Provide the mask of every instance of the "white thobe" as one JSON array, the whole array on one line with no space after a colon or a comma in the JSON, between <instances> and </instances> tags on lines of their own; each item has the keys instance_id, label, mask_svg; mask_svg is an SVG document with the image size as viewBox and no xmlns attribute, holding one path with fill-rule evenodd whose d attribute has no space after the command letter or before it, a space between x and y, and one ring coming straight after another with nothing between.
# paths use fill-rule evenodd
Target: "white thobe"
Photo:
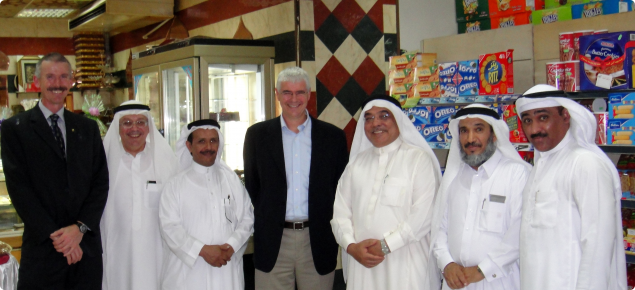
<instances>
[{"instance_id":1,"label":"white thobe","mask_svg":"<svg viewBox=\"0 0 635 290\"><path fill-rule=\"evenodd\" d=\"M535 164L523 193L523 205L520 244L521 290L610 289L609 285L615 285L616 273L612 273L613 258L619 247L623 247L621 239L617 239L617 224L621 223L616 212L616 199L611 171L607 164L594 153L580 146L568 135L553 149L547 152L541 152L541 156Z\"/></svg>"},{"instance_id":2,"label":"white thobe","mask_svg":"<svg viewBox=\"0 0 635 290\"><path fill-rule=\"evenodd\" d=\"M224 170L216 164L210 167L205 167L193 162L191 167L170 180L165 187L161 199L160 212L161 230L167 249L162 273L163 278L161 289L168 290L221 290L244 289L243 256L248 240L253 231L253 212L250 198L236 174L229 170ZM228 263L220 268L210 266L199 254L204 245L222 245L226 243L231 245L235 252Z\"/></svg>"},{"instance_id":3,"label":"white thobe","mask_svg":"<svg viewBox=\"0 0 635 290\"><path fill-rule=\"evenodd\" d=\"M452 262L465 267L479 266L486 278L462 289L471 290L500 289L520 289L520 278L518 261L519 253L519 237L522 203L522 191L529 174L527 166L504 156L497 150L489 160L475 170L465 163L461 161L459 172L448 189L447 205L444 217L439 227L438 237L433 249L434 254L441 272ZM443 289L450 289L444 280Z\"/></svg>"},{"instance_id":4,"label":"white thobe","mask_svg":"<svg viewBox=\"0 0 635 290\"><path fill-rule=\"evenodd\" d=\"M403 142L399 138L392 143L381 148L372 147L358 155L354 161L348 164L339 182L334 203L334 215L331 223L336 240L344 252L351 243L358 243L368 239L385 239L391 251L378 266L368 269L351 257L347 258L347 289L428 289L428 258L430 246L430 234L433 204L438 186L431 156L421 149Z\"/></svg>"},{"instance_id":5,"label":"white thobe","mask_svg":"<svg viewBox=\"0 0 635 290\"><path fill-rule=\"evenodd\" d=\"M116 184L111 183L108 198L100 224L102 238L104 273L102 284L102 289L114 289L118 290L135 289L158 289L163 258L162 240L159 229L159 203L162 187L166 180L158 180L154 167L152 155L145 149L134 156L126 152L121 158L118 168L109 168L109 170L117 170Z\"/></svg>"}]
</instances>

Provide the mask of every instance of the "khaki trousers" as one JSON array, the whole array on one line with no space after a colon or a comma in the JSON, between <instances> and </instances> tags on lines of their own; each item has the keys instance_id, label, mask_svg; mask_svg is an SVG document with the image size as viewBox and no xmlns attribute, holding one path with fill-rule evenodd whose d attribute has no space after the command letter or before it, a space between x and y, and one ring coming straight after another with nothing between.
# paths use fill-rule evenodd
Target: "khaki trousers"
<instances>
[{"instance_id":1,"label":"khaki trousers","mask_svg":"<svg viewBox=\"0 0 635 290\"><path fill-rule=\"evenodd\" d=\"M255 290L294 290L297 279L298 290L332 290L334 282L334 271L325 275L319 275L316 270L314 264L311 249L309 233L310 227L303 230L284 229L280 249L275 266L269 274L256 269L255 272Z\"/></svg>"}]
</instances>

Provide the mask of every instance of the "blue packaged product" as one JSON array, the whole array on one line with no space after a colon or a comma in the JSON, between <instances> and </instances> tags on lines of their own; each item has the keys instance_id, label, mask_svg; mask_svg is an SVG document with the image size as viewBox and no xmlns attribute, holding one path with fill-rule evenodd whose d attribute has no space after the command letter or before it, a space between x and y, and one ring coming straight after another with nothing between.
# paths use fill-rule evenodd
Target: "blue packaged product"
<instances>
[{"instance_id":1,"label":"blue packaged product","mask_svg":"<svg viewBox=\"0 0 635 290\"><path fill-rule=\"evenodd\" d=\"M440 63L438 67L439 77L439 85L441 89L441 97L455 97L459 95L457 74L458 70L458 63L456 62Z\"/></svg>"},{"instance_id":2,"label":"blue packaged product","mask_svg":"<svg viewBox=\"0 0 635 290\"><path fill-rule=\"evenodd\" d=\"M432 110L432 116L431 123L438 124L449 124L449 119L455 114L457 110L457 106L441 106L439 107L433 107Z\"/></svg>"},{"instance_id":3,"label":"blue packaged product","mask_svg":"<svg viewBox=\"0 0 635 290\"><path fill-rule=\"evenodd\" d=\"M479 70L478 59L473 60L463 61L458 62L458 76L456 77L458 81L458 95L463 96L478 95L479 87Z\"/></svg>"},{"instance_id":4,"label":"blue packaged product","mask_svg":"<svg viewBox=\"0 0 635 290\"><path fill-rule=\"evenodd\" d=\"M626 45L631 41L635 41L635 31L623 31L620 32L581 36L579 41L580 61L579 69L580 81L580 89L583 90L627 89L629 86L628 81L631 77L632 71L625 67L627 57L632 57L626 55ZM598 82L599 78L603 82Z\"/></svg>"},{"instance_id":5,"label":"blue packaged product","mask_svg":"<svg viewBox=\"0 0 635 290\"><path fill-rule=\"evenodd\" d=\"M431 107L429 106L419 106L413 108L403 109L404 113L408 116L408 118L415 126L423 124L429 124L431 120Z\"/></svg>"},{"instance_id":6,"label":"blue packaged product","mask_svg":"<svg viewBox=\"0 0 635 290\"><path fill-rule=\"evenodd\" d=\"M446 132L449 124L424 124L417 128L421 134L427 142L446 142L449 140L446 136Z\"/></svg>"},{"instance_id":7,"label":"blue packaged product","mask_svg":"<svg viewBox=\"0 0 635 290\"><path fill-rule=\"evenodd\" d=\"M604 0L602 1L596 1L588 3L578 4L571 6L572 16L573 19L587 18L592 17L603 15L613 14L632 11L632 5L631 1L611 0Z\"/></svg>"}]
</instances>

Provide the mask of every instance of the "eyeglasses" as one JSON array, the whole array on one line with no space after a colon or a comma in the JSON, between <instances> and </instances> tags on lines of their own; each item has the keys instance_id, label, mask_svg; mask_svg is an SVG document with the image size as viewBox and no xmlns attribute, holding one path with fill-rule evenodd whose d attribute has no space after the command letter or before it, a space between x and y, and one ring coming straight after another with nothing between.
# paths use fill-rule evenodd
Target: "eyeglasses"
<instances>
[{"instance_id":1,"label":"eyeglasses","mask_svg":"<svg viewBox=\"0 0 635 290\"><path fill-rule=\"evenodd\" d=\"M378 114L379 118L379 120L385 121L391 118L391 114L387 112L383 112ZM368 115L364 117L365 122L369 123L375 120L376 116L377 115Z\"/></svg>"},{"instance_id":2,"label":"eyeglasses","mask_svg":"<svg viewBox=\"0 0 635 290\"><path fill-rule=\"evenodd\" d=\"M133 126L140 127L138 128L144 127L148 125L148 121L144 120L138 120L134 122L129 120L124 120L120 125L125 129L129 129L133 127Z\"/></svg>"},{"instance_id":3,"label":"eyeglasses","mask_svg":"<svg viewBox=\"0 0 635 290\"><path fill-rule=\"evenodd\" d=\"M289 98L293 96L295 94L296 97L304 97L308 94L307 93L306 91L298 91L294 92L288 91L283 91L282 94L284 97Z\"/></svg>"}]
</instances>

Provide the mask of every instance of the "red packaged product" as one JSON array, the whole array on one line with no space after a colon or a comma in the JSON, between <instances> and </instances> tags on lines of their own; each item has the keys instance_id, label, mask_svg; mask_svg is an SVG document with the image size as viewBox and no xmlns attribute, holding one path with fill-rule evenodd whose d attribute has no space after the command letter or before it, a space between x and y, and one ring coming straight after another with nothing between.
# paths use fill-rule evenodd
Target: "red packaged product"
<instances>
[{"instance_id":1,"label":"red packaged product","mask_svg":"<svg viewBox=\"0 0 635 290\"><path fill-rule=\"evenodd\" d=\"M546 66L547 84L555 87L559 89L559 90L563 90L563 86L564 87L561 83L563 80L562 75L563 77L565 63L563 62L552 62L546 64Z\"/></svg>"},{"instance_id":2,"label":"red packaged product","mask_svg":"<svg viewBox=\"0 0 635 290\"><path fill-rule=\"evenodd\" d=\"M579 91L580 89L579 66L579 61L569 61L564 63L564 72L563 79L564 77L563 86L564 84L563 90L568 92L572 92Z\"/></svg>"},{"instance_id":3,"label":"red packaged product","mask_svg":"<svg viewBox=\"0 0 635 290\"><path fill-rule=\"evenodd\" d=\"M510 49L506 51L489 54L479 55L479 95L514 94L513 67L513 50Z\"/></svg>"},{"instance_id":4,"label":"red packaged product","mask_svg":"<svg viewBox=\"0 0 635 290\"><path fill-rule=\"evenodd\" d=\"M608 115L608 113L604 112L606 113L594 113L596 120L597 125L595 143L599 145L606 145L607 143L607 137L606 130Z\"/></svg>"},{"instance_id":5,"label":"red packaged product","mask_svg":"<svg viewBox=\"0 0 635 290\"><path fill-rule=\"evenodd\" d=\"M583 30L581 31L577 31L573 32L573 36L574 50L573 60L578 60L579 58L579 40L580 36L589 35L595 34L593 30Z\"/></svg>"},{"instance_id":6,"label":"red packaged product","mask_svg":"<svg viewBox=\"0 0 635 290\"><path fill-rule=\"evenodd\" d=\"M573 56L575 52L574 45L573 32L564 32L559 34L559 43L560 57L560 61L569 61L573 60Z\"/></svg>"},{"instance_id":7,"label":"red packaged product","mask_svg":"<svg viewBox=\"0 0 635 290\"><path fill-rule=\"evenodd\" d=\"M510 136L510 142L517 143L527 143L528 139L527 138L522 130L521 123L521 118L517 115L516 107L513 103L508 105L502 105L501 107L503 114L503 119L507 124L509 128Z\"/></svg>"},{"instance_id":8,"label":"red packaged product","mask_svg":"<svg viewBox=\"0 0 635 290\"><path fill-rule=\"evenodd\" d=\"M608 33L608 29L601 29L603 30L598 30L593 32L594 35Z\"/></svg>"}]
</instances>

